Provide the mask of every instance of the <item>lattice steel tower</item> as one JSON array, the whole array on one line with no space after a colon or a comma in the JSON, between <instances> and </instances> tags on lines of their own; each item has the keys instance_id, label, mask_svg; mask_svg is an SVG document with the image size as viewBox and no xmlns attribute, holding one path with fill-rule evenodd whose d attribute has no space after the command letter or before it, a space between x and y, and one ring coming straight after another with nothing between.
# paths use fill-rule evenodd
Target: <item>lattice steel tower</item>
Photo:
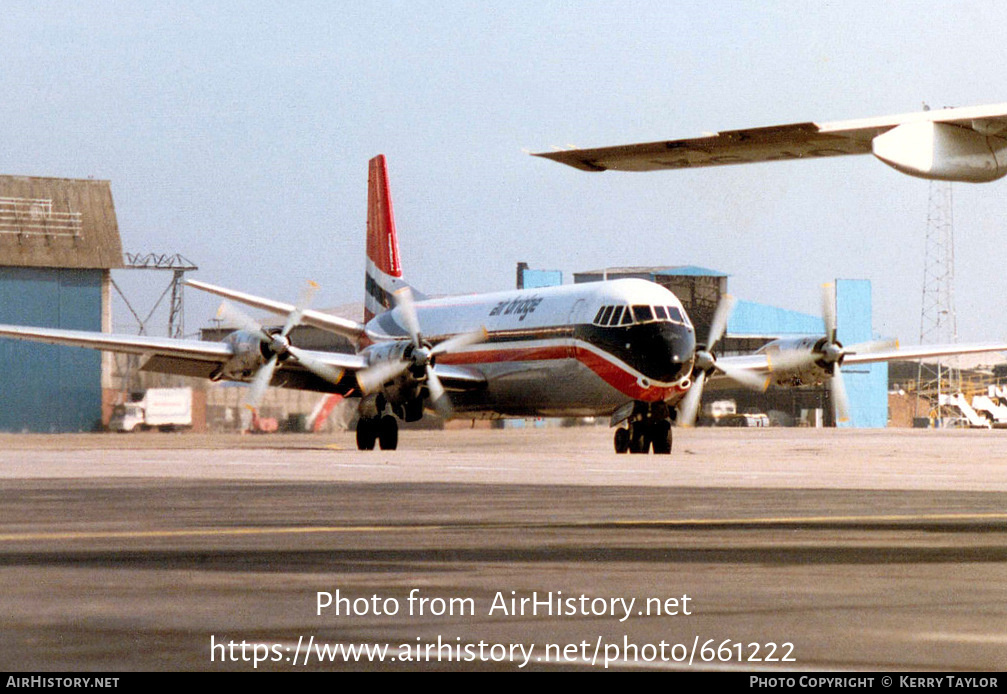
<instances>
[{"instance_id":1,"label":"lattice steel tower","mask_svg":"<svg viewBox=\"0 0 1007 694\"><path fill-rule=\"evenodd\" d=\"M958 338L954 296L954 242L952 206L953 200L951 183L946 181L930 181L929 192L921 314L920 345L956 343ZM959 368L940 362L921 362L918 369L916 417L925 417L935 411L938 424L941 417L939 403L941 394L953 394L959 392L961 385Z\"/></svg>"}]
</instances>

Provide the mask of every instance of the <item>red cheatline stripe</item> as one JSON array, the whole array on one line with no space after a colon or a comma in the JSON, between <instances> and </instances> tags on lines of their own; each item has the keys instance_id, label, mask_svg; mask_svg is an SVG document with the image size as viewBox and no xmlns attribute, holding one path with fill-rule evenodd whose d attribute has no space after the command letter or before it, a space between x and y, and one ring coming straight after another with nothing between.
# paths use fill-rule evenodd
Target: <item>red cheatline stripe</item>
<instances>
[{"instance_id":1,"label":"red cheatline stripe","mask_svg":"<svg viewBox=\"0 0 1007 694\"><path fill-rule=\"evenodd\" d=\"M675 394L681 394L688 390L675 387L650 386L644 389L639 383L637 374L629 371L596 352L578 345L572 349L566 345L545 344L527 347L517 347L509 349L483 349L443 355L438 358L439 363L457 365L473 365L495 363L510 361L539 361L575 358L589 368L607 383L627 396L637 400L650 401L666 400Z\"/></svg>"}]
</instances>

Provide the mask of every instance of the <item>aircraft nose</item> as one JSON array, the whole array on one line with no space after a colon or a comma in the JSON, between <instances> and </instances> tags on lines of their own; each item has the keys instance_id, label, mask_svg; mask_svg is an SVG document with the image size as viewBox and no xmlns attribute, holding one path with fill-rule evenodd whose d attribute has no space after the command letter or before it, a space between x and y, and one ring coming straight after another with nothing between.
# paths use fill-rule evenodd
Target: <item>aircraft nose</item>
<instances>
[{"instance_id":1,"label":"aircraft nose","mask_svg":"<svg viewBox=\"0 0 1007 694\"><path fill-rule=\"evenodd\" d=\"M659 343L661 348L655 350L650 365L653 369L654 377L664 382L672 382L677 380L691 369L696 345L694 331L689 327L673 323L664 323L660 325Z\"/></svg>"}]
</instances>

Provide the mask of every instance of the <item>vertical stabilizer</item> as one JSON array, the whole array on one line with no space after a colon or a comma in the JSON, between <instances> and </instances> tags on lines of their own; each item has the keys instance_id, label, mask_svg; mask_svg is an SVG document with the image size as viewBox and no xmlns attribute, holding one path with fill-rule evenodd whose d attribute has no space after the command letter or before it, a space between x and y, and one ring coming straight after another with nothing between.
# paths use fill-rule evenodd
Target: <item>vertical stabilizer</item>
<instances>
[{"instance_id":1,"label":"vertical stabilizer","mask_svg":"<svg viewBox=\"0 0 1007 694\"><path fill-rule=\"evenodd\" d=\"M367 252L364 321L369 321L377 315L393 307L393 292L404 286L394 219L393 209L388 182L386 162L384 155L378 155L369 161L368 189Z\"/></svg>"}]
</instances>

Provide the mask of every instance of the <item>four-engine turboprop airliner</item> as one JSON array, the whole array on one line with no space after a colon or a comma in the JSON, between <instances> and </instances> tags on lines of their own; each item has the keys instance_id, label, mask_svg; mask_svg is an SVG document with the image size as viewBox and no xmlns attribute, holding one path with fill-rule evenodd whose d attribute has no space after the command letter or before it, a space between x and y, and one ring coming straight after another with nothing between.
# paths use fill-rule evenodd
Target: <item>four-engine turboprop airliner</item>
<instances>
[{"instance_id":1,"label":"four-engine turboprop airliner","mask_svg":"<svg viewBox=\"0 0 1007 694\"><path fill-rule=\"evenodd\" d=\"M838 420L848 415L841 364L1007 350L1007 344L955 345L899 350L884 342L845 347L836 340L835 312L828 292L823 303L825 335L773 342L752 355L717 357L714 347L724 333L732 305L730 297L718 307L704 341L698 343L695 330L679 299L666 288L644 280L629 279L441 298L421 298L403 279L384 156L372 158L369 171L364 323L357 323L308 308L314 285L293 305L195 281L190 286L287 317L281 330L267 330L226 301L220 311L240 328L218 343L15 326L0 326L3 337L145 355L143 370L251 383L245 404L256 409L268 385L336 393L360 399L356 438L359 449L395 449L398 441L398 420L415 421L430 407L446 417L486 418L549 416L606 416L616 428L615 451L671 453L673 422L693 423L706 380L723 376L751 388L765 388L772 381L782 385L829 382ZM346 336L359 346L356 355L303 350L290 343L291 329L301 323Z\"/></svg>"}]
</instances>

